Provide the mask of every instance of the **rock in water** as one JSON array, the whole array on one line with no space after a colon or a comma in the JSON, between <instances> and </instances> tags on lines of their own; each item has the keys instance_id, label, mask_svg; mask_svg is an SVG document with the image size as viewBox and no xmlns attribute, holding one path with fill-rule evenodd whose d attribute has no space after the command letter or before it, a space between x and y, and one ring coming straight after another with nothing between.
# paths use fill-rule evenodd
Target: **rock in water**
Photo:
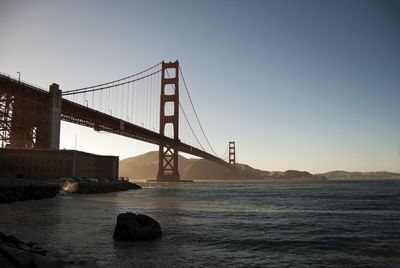
<instances>
[{"instance_id":1,"label":"rock in water","mask_svg":"<svg viewBox=\"0 0 400 268\"><path fill-rule=\"evenodd\" d=\"M117 223L114 232L113 238L118 241L125 240L149 240L154 239L162 235L161 228L158 222L149 216L127 212L118 215L117 219Z\"/></svg>"}]
</instances>

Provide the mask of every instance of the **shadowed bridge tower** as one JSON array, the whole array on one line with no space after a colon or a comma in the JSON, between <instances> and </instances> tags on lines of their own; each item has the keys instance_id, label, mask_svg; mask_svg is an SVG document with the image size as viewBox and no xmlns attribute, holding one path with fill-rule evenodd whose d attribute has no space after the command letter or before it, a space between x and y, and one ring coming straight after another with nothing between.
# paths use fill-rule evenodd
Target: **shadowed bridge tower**
<instances>
[{"instance_id":1,"label":"shadowed bridge tower","mask_svg":"<svg viewBox=\"0 0 400 268\"><path fill-rule=\"evenodd\" d=\"M235 168L236 166L236 158L235 143L234 141L230 141L229 144L229 164L233 167Z\"/></svg>"},{"instance_id":2,"label":"shadowed bridge tower","mask_svg":"<svg viewBox=\"0 0 400 268\"><path fill-rule=\"evenodd\" d=\"M57 84L52 84L48 93L20 81L16 82L12 78L2 75L0 77L0 147L33 149L31 148L44 149L59 149L61 106L61 92Z\"/></svg>"},{"instance_id":3,"label":"shadowed bridge tower","mask_svg":"<svg viewBox=\"0 0 400 268\"><path fill-rule=\"evenodd\" d=\"M172 138L179 144L179 61L173 62L162 62L161 75L161 85L160 108L160 135L165 136L167 128L173 131L173 135ZM175 145L163 142L159 146L159 168L157 178L158 181L180 181L180 176L178 170L178 149ZM167 114L166 106L170 106L173 105L172 114Z\"/></svg>"}]
</instances>

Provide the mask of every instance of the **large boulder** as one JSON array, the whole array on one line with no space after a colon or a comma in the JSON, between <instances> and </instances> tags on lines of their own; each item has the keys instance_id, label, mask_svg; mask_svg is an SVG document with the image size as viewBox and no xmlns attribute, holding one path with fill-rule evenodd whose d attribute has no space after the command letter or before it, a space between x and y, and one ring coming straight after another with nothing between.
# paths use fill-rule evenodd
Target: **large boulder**
<instances>
[{"instance_id":1,"label":"large boulder","mask_svg":"<svg viewBox=\"0 0 400 268\"><path fill-rule=\"evenodd\" d=\"M127 212L118 215L117 219L117 223L114 232L113 238L118 241L125 240L147 240L154 239L162 235L160 224L151 217L144 215Z\"/></svg>"}]
</instances>

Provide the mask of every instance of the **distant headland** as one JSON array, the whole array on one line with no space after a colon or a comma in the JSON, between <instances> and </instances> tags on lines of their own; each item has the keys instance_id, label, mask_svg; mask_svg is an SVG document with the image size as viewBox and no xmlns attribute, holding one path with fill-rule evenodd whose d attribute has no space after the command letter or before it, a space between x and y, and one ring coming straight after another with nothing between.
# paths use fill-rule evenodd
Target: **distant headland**
<instances>
[{"instance_id":1,"label":"distant headland","mask_svg":"<svg viewBox=\"0 0 400 268\"><path fill-rule=\"evenodd\" d=\"M356 172L336 171L318 174L312 174L306 171L291 170L283 171L268 171L256 169L244 164L237 164L237 168L238 172L234 172L230 169L207 160L201 159L189 159L179 155L179 171L181 178L193 180L208 180L241 179L248 180L252 179L283 180L315 180L338 179L400 179L400 173L380 172ZM121 160L119 164L119 176L128 177L135 180L149 180L156 179L158 168L158 151L153 151L137 156Z\"/></svg>"}]
</instances>

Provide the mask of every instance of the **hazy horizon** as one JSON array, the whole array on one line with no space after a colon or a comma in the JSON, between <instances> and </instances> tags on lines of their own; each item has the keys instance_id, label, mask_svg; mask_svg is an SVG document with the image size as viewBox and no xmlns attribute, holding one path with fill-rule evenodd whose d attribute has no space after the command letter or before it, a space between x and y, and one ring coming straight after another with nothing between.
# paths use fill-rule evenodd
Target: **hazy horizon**
<instances>
[{"instance_id":1,"label":"hazy horizon","mask_svg":"<svg viewBox=\"0 0 400 268\"><path fill-rule=\"evenodd\" d=\"M400 75L400 3L392 1L187 1L44 1L1 1L0 6L0 33L3 38L0 44L0 72L16 76L20 71L22 80L46 88L55 81L64 90L87 86L120 78L142 70L159 62L179 59L200 118L211 142L219 155L223 153L229 140L236 140L238 161L262 170L306 170L312 173L321 173L335 170L400 172ZM77 136L76 149L96 154L117 155L122 159L158 149L157 146L111 134L97 133L90 129L62 122L60 148L74 149Z\"/></svg>"}]
</instances>

